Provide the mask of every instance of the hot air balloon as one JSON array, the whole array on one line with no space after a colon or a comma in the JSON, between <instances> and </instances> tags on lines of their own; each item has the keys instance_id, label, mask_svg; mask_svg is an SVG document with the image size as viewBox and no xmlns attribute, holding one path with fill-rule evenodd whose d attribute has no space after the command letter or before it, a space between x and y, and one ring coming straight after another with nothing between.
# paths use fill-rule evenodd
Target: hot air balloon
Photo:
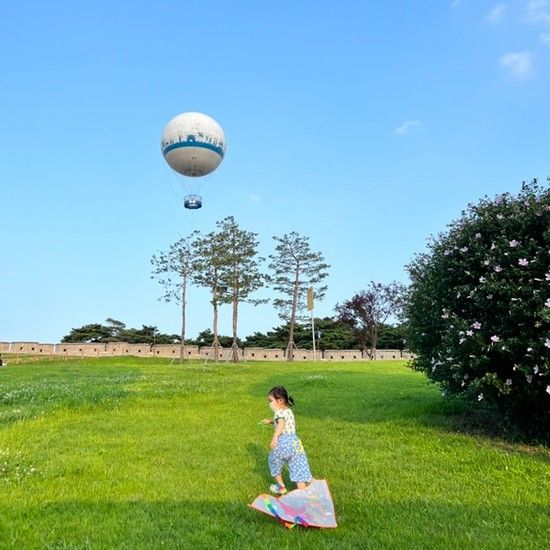
<instances>
[{"instance_id":1,"label":"hot air balloon","mask_svg":"<svg viewBox=\"0 0 550 550\"><path fill-rule=\"evenodd\" d=\"M188 178L201 178L213 172L220 164L225 156L226 146L225 136L222 128L215 120L204 114L196 112L187 112L178 115L168 122L163 131L161 142L161 149L166 162L174 171ZM189 194L184 197L184 207L190 209L197 209L202 207L202 196L195 194Z\"/></svg>"}]
</instances>

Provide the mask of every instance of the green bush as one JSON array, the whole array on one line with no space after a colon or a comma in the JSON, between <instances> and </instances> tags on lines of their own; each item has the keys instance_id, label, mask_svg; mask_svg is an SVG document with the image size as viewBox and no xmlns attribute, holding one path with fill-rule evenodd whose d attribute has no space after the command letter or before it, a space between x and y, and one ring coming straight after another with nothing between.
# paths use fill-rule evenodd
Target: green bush
<instances>
[{"instance_id":1,"label":"green bush","mask_svg":"<svg viewBox=\"0 0 550 550\"><path fill-rule=\"evenodd\" d=\"M476 401L495 404L508 415L523 421L530 431L549 436L550 427L550 191L534 181L523 186L518 196L503 194L492 200L486 197L476 205L469 205L459 220L450 224L447 230L429 243L427 252L416 256L408 267L412 283L407 308L410 327L408 345L417 356L412 366L440 385L445 395L463 395Z\"/></svg>"}]
</instances>

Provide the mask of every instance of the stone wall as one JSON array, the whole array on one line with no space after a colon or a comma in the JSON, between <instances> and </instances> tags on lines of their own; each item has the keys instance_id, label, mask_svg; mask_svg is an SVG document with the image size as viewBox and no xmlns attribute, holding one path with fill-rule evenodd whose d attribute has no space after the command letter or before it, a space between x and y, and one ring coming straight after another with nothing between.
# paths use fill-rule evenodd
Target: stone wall
<instances>
[{"instance_id":1,"label":"stone wall","mask_svg":"<svg viewBox=\"0 0 550 550\"><path fill-rule=\"evenodd\" d=\"M157 345L152 348L152 356L168 358L169 357L175 357L179 358L180 354L180 346L171 344L163 344L161 345ZM200 357L199 351L199 347L192 345L185 345L184 352L184 358L191 359Z\"/></svg>"},{"instance_id":2,"label":"stone wall","mask_svg":"<svg viewBox=\"0 0 550 550\"><path fill-rule=\"evenodd\" d=\"M11 344L7 342L0 342L0 353L4 352L8 352L10 350Z\"/></svg>"},{"instance_id":3,"label":"stone wall","mask_svg":"<svg viewBox=\"0 0 550 550\"><path fill-rule=\"evenodd\" d=\"M212 346L206 346L200 348L199 353L200 353L200 357L204 359L213 360L214 356L214 350ZM231 348L227 348L219 347L218 350L218 354L219 360L224 360L222 361L230 360L232 351ZM240 348L239 352L239 356L242 357L242 351Z\"/></svg>"},{"instance_id":4,"label":"stone wall","mask_svg":"<svg viewBox=\"0 0 550 550\"><path fill-rule=\"evenodd\" d=\"M9 345L9 349L4 350L7 352L16 353L26 354L41 355L52 355L55 351L55 344L44 344L36 342L14 342Z\"/></svg>"},{"instance_id":5,"label":"stone wall","mask_svg":"<svg viewBox=\"0 0 550 550\"><path fill-rule=\"evenodd\" d=\"M344 360L347 361L360 360L364 360L361 350L325 350L323 354L324 359L331 361L340 361Z\"/></svg>"},{"instance_id":6,"label":"stone wall","mask_svg":"<svg viewBox=\"0 0 550 550\"><path fill-rule=\"evenodd\" d=\"M313 350L295 349L293 353L293 357L294 361L312 361L314 360ZM317 352L315 356L315 359L321 359L321 353ZM286 358L286 351L285 353L285 360Z\"/></svg>"},{"instance_id":7,"label":"stone wall","mask_svg":"<svg viewBox=\"0 0 550 550\"><path fill-rule=\"evenodd\" d=\"M284 359L285 355L284 351L280 349L258 348L251 347L253 348L243 348L243 358L246 360L266 360L275 361Z\"/></svg>"},{"instance_id":8,"label":"stone wall","mask_svg":"<svg viewBox=\"0 0 550 550\"><path fill-rule=\"evenodd\" d=\"M149 357L179 358L181 347L177 344L162 344L158 345L142 344L131 344L123 342L101 343L70 343L46 344L35 342L0 342L0 352L35 356L50 355L72 357L101 357L124 356ZM242 359L248 361L286 361L286 350L280 349L258 348L244 348L239 350L239 354ZM316 350L315 360L334 361L362 361L369 360L368 356L359 350ZM209 346L200 347L192 345L185 345L185 359L213 359L214 349ZM415 356L407 351L393 350L377 350L375 359L383 360L394 359L410 359ZM313 361L313 350L296 349L294 353L294 361ZM219 348L219 360L226 361L231 359L231 348Z\"/></svg>"},{"instance_id":9,"label":"stone wall","mask_svg":"<svg viewBox=\"0 0 550 550\"><path fill-rule=\"evenodd\" d=\"M414 358L414 354L407 351L393 350L376 350L376 359L386 360L391 359L410 359Z\"/></svg>"}]
</instances>

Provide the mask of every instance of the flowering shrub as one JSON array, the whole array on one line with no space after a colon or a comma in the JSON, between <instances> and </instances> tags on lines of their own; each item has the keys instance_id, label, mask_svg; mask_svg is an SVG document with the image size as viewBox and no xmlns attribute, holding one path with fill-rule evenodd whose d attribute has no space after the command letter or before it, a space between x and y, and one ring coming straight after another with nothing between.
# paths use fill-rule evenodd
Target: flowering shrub
<instances>
[{"instance_id":1,"label":"flowering shrub","mask_svg":"<svg viewBox=\"0 0 550 550\"><path fill-rule=\"evenodd\" d=\"M463 394L475 400L496 403L503 411L537 423L538 428L548 435L550 423L550 191L534 181L523 186L518 196L503 194L492 200L485 198L476 205L470 205L459 220L450 224L447 231L436 238L428 245L428 252L416 256L408 267L412 282L407 308L410 331L408 342L410 348L417 356L412 366L440 385L445 395Z\"/></svg>"}]
</instances>

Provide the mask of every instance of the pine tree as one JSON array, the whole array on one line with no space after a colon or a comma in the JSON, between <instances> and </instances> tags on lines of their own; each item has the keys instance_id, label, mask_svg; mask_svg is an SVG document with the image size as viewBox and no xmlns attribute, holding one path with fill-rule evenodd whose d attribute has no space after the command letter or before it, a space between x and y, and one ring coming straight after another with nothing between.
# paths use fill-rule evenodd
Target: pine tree
<instances>
[{"instance_id":1,"label":"pine tree","mask_svg":"<svg viewBox=\"0 0 550 550\"><path fill-rule=\"evenodd\" d=\"M287 348L287 361L293 361L295 345L294 338L295 325L297 321L303 320L302 313L305 309L308 286L313 288L316 299L320 300L324 297L327 287L320 284L328 275L329 265L325 263L323 256L320 252L313 252L310 247L309 238L302 236L295 232L291 232L280 237L275 236L274 240L278 243L276 247L276 254L269 256L271 262L268 267L273 273L271 278L273 289L282 294L283 296L274 300L274 305L279 311L280 318L289 323L289 338Z\"/></svg>"}]
</instances>

